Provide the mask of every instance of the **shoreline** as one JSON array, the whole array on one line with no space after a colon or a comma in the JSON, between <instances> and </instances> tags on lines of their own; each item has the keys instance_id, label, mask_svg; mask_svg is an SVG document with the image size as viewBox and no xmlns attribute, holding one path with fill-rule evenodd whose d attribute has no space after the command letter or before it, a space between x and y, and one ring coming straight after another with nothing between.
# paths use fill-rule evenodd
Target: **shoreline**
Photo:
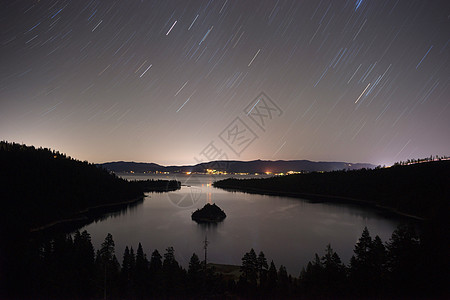
<instances>
[{"instance_id":1,"label":"shoreline","mask_svg":"<svg viewBox=\"0 0 450 300\"><path fill-rule=\"evenodd\" d=\"M322 194L302 193L288 192L267 190L255 188L229 187L217 187L213 185L214 187L226 190L244 192L256 194L266 195L273 196L283 196L295 198L299 198L317 203L323 202L324 203L340 203L344 204L347 203L354 204L362 206L375 208L397 215L404 217L410 218L419 221L424 221L427 219L422 217L402 212L390 207L386 206L382 206L370 201L359 199L347 197L331 195Z\"/></svg>"},{"instance_id":2,"label":"shoreline","mask_svg":"<svg viewBox=\"0 0 450 300\"><path fill-rule=\"evenodd\" d=\"M176 190L180 187L156 186L144 187L141 195L133 199L112 203L101 204L88 207L77 212L66 218L53 221L49 223L29 229L29 234L34 234L51 230L57 227L62 227L66 226L69 228L75 228L83 226L103 217L107 214L116 212L143 201L146 197L145 193L162 193ZM169 180L168 184L170 184Z\"/></svg>"},{"instance_id":3,"label":"shoreline","mask_svg":"<svg viewBox=\"0 0 450 300\"><path fill-rule=\"evenodd\" d=\"M78 212L71 217L54 221L38 227L31 228L29 231L31 233L37 233L51 229L55 227L68 224L81 223L89 222L101 217L108 213L111 209L123 207L124 208L130 205L135 204L139 202L144 200L145 195L140 196L131 200L123 201L116 203L103 204L89 207Z\"/></svg>"}]
</instances>

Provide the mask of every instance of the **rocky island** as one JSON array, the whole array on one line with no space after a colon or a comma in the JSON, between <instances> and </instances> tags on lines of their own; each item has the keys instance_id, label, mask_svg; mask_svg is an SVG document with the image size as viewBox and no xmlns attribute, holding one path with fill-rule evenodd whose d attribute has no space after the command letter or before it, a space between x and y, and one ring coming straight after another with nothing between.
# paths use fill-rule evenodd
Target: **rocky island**
<instances>
[{"instance_id":1,"label":"rocky island","mask_svg":"<svg viewBox=\"0 0 450 300\"><path fill-rule=\"evenodd\" d=\"M202 209L198 209L194 212L192 214L192 220L196 221L198 223L215 223L223 221L226 217L226 215L224 211L218 207L215 203L211 205L211 204L207 203Z\"/></svg>"}]
</instances>

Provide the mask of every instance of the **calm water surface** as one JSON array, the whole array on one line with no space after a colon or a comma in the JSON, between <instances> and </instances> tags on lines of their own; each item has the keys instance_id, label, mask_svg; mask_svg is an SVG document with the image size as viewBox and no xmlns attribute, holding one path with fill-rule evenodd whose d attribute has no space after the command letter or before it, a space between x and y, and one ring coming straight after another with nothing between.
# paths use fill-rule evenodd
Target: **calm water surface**
<instances>
[{"instance_id":1,"label":"calm water surface","mask_svg":"<svg viewBox=\"0 0 450 300\"><path fill-rule=\"evenodd\" d=\"M278 268L280 264L285 265L289 273L297 277L302 267L312 260L316 252L322 257L326 245L330 242L332 247L340 256L344 263L348 263L355 243L360 236L364 226L367 226L372 236L379 235L383 241L387 241L394 230L404 219L383 214L376 210L350 205L337 205L326 203L312 203L306 200L294 198L230 192L212 187L213 180L227 178L223 176L215 177L204 175L169 175L165 176L147 175L123 175L128 179L176 179L184 183L180 190L167 193L148 193L142 203L119 214L112 214L102 221L90 224L84 227L91 235L94 247L99 248L107 233L112 233L116 246L116 256L121 263L125 245L132 246L136 250L140 241L148 257L155 248L163 255L167 247L174 246L176 258L180 264L186 268L193 251L203 258L203 242L206 235L209 242L208 253L208 262L240 265L243 254L251 249L264 252L269 262L273 259ZM228 217L216 226L199 225L191 220L191 213L209 202L218 204L226 213Z\"/></svg>"}]
</instances>

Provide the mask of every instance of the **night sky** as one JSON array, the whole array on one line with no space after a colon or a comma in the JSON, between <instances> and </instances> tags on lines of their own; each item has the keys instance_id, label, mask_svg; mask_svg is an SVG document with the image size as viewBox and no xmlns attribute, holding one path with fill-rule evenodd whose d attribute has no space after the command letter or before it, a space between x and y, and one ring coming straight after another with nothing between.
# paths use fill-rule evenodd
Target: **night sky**
<instances>
[{"instance_id":1,"label":"night sky","mask_svg":"<svg viewBox=\"0 0 450 300\"><path fill-rule=\"evenodd\" d=\"M329 161L365 162L388 165L400 160L450 154L450 2L433 0L271 1L135 1L0 1L0 139L55 149L79 159L98 163L118 160L152 162L163 164L191 164L211 159L303 159Z\"/></svg>"}]
</instances>

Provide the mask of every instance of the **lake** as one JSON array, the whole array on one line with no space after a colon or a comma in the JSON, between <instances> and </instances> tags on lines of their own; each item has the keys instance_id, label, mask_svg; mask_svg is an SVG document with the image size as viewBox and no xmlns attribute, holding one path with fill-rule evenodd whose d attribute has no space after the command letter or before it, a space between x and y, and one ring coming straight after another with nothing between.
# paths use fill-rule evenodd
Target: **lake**
<instances>
[{"instance_id":1,"label":"lake","mask_svg":"<svg viewBox=\"0 0 450 300\"><path fill-rule=\"evenodd\" d=\"M301 270L318 252L321 257L328 242L340 256L343 262L347 264L353 252L354 245L361 235L363 228L367 226L372 237L378 234L384 242L388 240L398 224L405 222L405 218L386 214L376 209L346 204L316 203L296 198L262 195L226 191L212 186L214 180L227 178L226 176L192 175L126 175L121 176L127 179L177 179L183 184L180 190L166 193L147 193L143 202L120 213L110 214L104 219L81 228L90 232L94 246L98 250L108 232L112 234L116 245L116 256L121 263L125 245L132 246L135 251L140 241L149 259L154 249L158 249L162 256L168 246L174 246L177 261L186 268L190 258L194 251L202 260L204 256L203 242L207 236L208 243L208 262L240 265L242 256L253 247L257 253L263 251L269 263L272 259L278 268L281 264L287 267L288 272L294 276L298 276ZM215 203L225 211L227 216L224 221L216 225L200 225L191 220L191 213L197 209L202 207L207 203Z\"/></svg>"}]
</instances>

